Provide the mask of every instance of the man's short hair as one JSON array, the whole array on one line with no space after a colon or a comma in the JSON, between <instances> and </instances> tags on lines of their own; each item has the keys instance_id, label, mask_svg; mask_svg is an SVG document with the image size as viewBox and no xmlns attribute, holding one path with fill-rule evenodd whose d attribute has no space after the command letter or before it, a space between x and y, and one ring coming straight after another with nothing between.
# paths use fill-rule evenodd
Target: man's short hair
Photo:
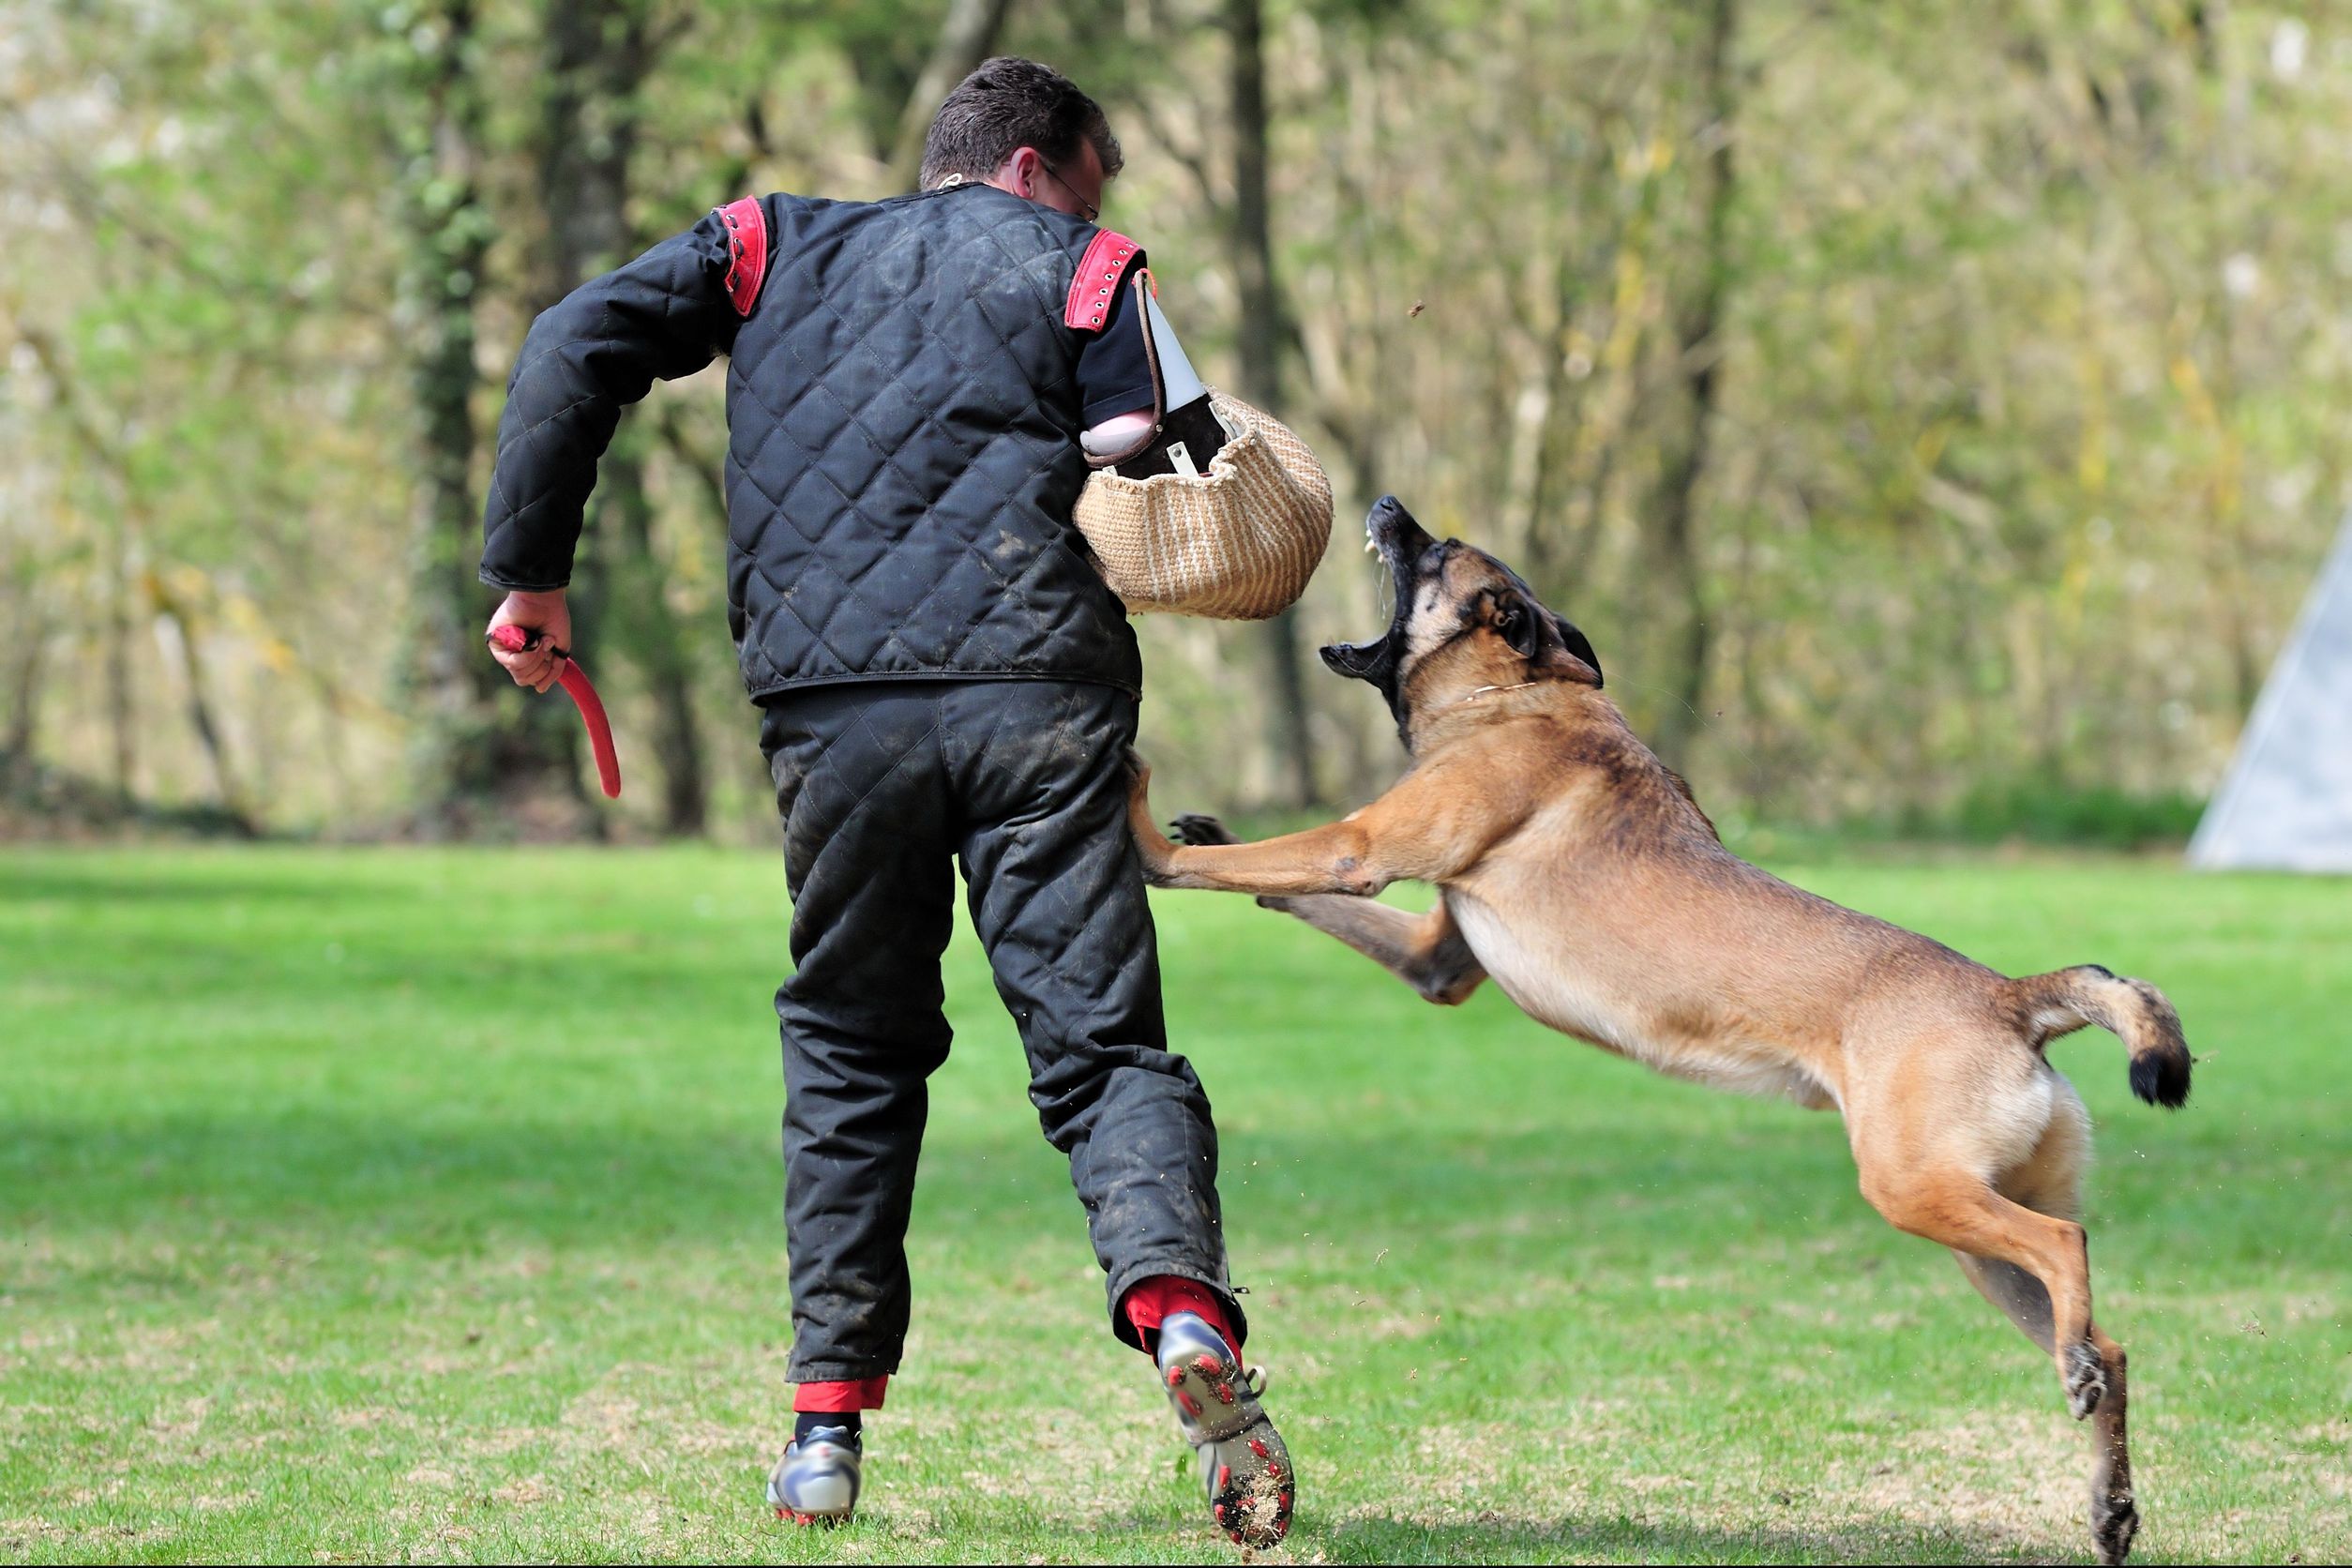
<instances>
[{"instance_id":1,"label":"man's short hair","mask_svg":"<svg viewBox=\"0 0 2352 1568\"><path fill-rule=\"evenodd\" d=\"M1123 168L1123 153L1099 105L1061 73L1034 60L1001 55L984 62L950 92L928 128L918 185L927 190L955 175L977 181L992 175L1012 154L1024 145L1033 147L1052 164L1065 166L1077 158L1081 142L1093 143L1108 179Z\"/></svg>"}]
</instances>

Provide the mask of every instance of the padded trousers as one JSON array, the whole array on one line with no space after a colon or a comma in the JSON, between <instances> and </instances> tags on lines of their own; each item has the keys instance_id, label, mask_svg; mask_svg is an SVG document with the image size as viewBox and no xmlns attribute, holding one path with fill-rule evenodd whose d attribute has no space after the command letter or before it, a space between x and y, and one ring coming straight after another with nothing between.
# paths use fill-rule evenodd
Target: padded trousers
<instances>
[{"instance_id":1,"label":"padded trousers","mask_svg":"<svg viewBox=\"0 0 2352 1568\"><path fill-rule=\"evenodd\" d=\"M910 1318L911 1288L904 1245L927 1107L927 1080L950 1049L940 963L952 928L953 862L962 868L970 914L1027 1055L1031 1096L1048 1141L1067 1157L1106 1285L1113 1333L1131 1345L1138 1341L1117 1305L1129 1288L1155 1274L1195 1279L1214 1289L1245 1331L1229 1282L1216 1187L1217 1145L1208 1099L1189 1063L1167 1048L1153 926L1125 815L1137 701L1112 686L1033 680L844 683L769 699L761 733L783 823L795 972L776 994L787 1094L783 1132L794 1337L789 1375L796 1382L863 1380L897 1371Z\"/></svg>"}]
</instances>

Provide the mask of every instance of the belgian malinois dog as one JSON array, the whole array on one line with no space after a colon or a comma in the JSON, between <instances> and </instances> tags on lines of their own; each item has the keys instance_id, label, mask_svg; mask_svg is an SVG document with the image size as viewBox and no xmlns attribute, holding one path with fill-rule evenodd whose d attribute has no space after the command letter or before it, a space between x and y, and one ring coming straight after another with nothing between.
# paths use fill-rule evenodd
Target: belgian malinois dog
<instances>
[{"instance_id":1,"label":"belgian malinois dog","mask_svg":"<svg viewBox=\"0 0 2352 1568\"><path fill-rule=\"evenodd\" d=\"M2137 1527L2127 1445L2125 1353L2094 1324L2078 1191L2090 1134L2081 1099L2043 1053L2048 1040L2094 1023L2124 1040L2138 1097L2171 1108L2186 1101L2192 1063L2175 1010L2155 988L2092 964L2011 979L1922 936L1796 889L1728 852L1681 779L1655 758L1603 692L1600 661L1586 638L1495 558L1456 539L1433 540L1392 496L1374 505L1366 527L1395 582L1395 621L1380 641L1320 650L1332 669L1379 687L1394 713L1412 764L1392 790L1339 822L1256 843L1235 843L1213 817L1181 818L1176 846L1154 824L1139 760L1131 800L1131 826L1154 885L1251 893L1373 957L1434 1003L1459 1003L1488 975L1535 1020L1674 1076L1843 1111L1863 1196L1894 1227L1950 1247L1970 1282L2053 1360L2072 1413L2098 1422L2088 1523L2102 1562L2122 1562ZM1389 908L1369 897L1400 879L1436 884L1442 899L1426 916Z\"/></svg>"}]
</instances>

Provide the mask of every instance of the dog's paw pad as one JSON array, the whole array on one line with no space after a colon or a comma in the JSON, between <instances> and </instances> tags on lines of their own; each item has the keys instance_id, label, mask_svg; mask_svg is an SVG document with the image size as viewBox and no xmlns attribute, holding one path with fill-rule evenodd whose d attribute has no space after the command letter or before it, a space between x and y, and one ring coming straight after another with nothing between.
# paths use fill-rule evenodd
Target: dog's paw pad
<instances>
[{"instance_id":1,"label":"dog's paw pad","mask_svg":"<svg viewBox=\"0 0 2352 1568\"><path fill-rule=\"evenodd\" d=\"M1200 847L1234 844L1238 841L1216 816L1203 813L1188 813L1176 818L1171 824L1180 841L1188 846Z\"/></svg>"},{"instance_id":2,"label":"dog's paw pad","mask_svg":"<svg viewBox=\"0 0 2352 1568\"><path fill-rule=\"evenodd\" d=\"M2067 1351L2062 1380L2072 1413L2078 1420L2087 1418L2094 1412L2107 1391L2108 1381L2103 1364L2095 1349L2087 1342L2074 1344Z\"/></svg>"}]
</instances>

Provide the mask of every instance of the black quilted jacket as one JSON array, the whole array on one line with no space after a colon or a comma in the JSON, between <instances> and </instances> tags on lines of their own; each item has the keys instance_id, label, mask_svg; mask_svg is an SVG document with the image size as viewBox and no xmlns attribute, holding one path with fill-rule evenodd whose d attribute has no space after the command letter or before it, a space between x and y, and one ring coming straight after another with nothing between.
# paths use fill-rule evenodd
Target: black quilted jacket
<instances>
[{"instance_id":1,"label":"black quilted jacket","mask_svg":"<svg viewBox=\"0 0 2352 1568\"><path fill-rule=\"evenodd\" d=\"M778 195L737 204L571 294L535 322L510 384L486 517L482 581L501 588L547 589L565 583L595 469L624 406L644 396L653 379L686 375L729 352L730 614L746 687L755 700L807 685L867 679L1016 677L1085 680L1140 691L1140 659L1122 605L1088 562L1069 514L1085 477L1076 364L1099 306L1135 258L1132 241L987 186L969 185L869 204Z\"/></svg>"}]
</instances>

